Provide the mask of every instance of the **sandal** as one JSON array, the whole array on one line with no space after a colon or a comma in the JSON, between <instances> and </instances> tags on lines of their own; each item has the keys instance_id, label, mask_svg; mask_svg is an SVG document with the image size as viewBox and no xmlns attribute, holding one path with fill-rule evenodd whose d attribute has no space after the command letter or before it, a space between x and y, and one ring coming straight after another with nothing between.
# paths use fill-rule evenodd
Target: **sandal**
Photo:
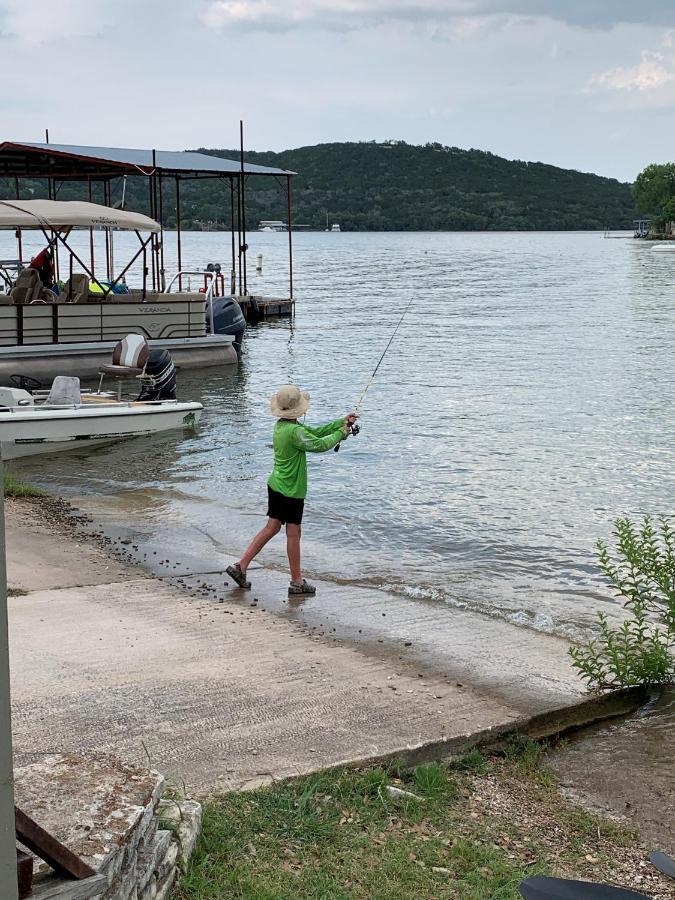
<instances>
[{"instance_id":1,"label":"sandal","mask_svg":"<svg viewBox=\"0 0 675 900\"><path fill-rule=\"evenodd\" d=\"M226 572L240 588L249 589L251 586L251 582L247 579L246 574L241 568L239 563L227 567Z\"/></svg>"},{"instance_id":2,"label":"sandal","mask_svg":"<svg viewBox=\"0 0 675 900\"><path fill-rule=\"evenodd\" d=\"M308 596L316 594L316 587L305 579L300 582L291 581L288 590L288 596Z\"/></svg>"}]
</instances>

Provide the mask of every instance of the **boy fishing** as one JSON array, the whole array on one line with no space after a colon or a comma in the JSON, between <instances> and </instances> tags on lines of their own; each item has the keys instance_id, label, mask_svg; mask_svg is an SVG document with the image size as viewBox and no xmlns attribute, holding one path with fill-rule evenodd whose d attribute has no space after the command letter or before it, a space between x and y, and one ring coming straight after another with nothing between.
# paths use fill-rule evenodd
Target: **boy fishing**
<instances>
[{"instance_id":1,"label":"boy fishing","mask_svg":"<svg viewBox=\"0 0 675 900\"><path fill-rule=\"evenodd\" d=\"M315 586L303 578L301 568L301 525L307 488L306 452L324 452L336 446L349 435L358 416L353 413L319 427L312 427L299 423L298 419L306 413L309 407L310 395L293 385L285 385L271 398L271 412L277 419L273 432L274 466L268 482L268 522L253 539L239 561L226 569L227 574L242 588L250 588L251 584L247 577L247 569L266 544L286 525L287 549L290 571L289 596L307 596L316 594Z\"/></svg>"}]
</instances>

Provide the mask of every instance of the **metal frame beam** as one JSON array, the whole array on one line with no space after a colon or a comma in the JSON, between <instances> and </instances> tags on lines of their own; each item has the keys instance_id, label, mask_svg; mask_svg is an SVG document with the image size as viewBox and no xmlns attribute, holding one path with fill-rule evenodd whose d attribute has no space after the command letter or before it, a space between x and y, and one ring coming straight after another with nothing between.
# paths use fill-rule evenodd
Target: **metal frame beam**
<instances>
[{"instance_id":1,"label":"metal frame beam","mask_svg":"<svg viewBox=\"0 0 675 900\"><path fill-rule=\"evenodd\" d=\"M6 576L5 553L4 512L4 477L2 460L0 455L0 546L0 882L3 900L18 900L17 864L15 824L10 685Z\"/></svg>"}]
</instances>

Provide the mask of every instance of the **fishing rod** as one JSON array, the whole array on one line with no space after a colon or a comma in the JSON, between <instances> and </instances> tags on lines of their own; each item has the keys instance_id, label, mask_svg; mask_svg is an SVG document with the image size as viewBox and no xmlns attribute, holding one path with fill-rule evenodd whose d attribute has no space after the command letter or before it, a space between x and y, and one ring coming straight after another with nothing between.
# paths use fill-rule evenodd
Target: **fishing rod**
<instances>
[{"instance_id":1,"label":"fishing rod","mask_svg":"<svg viewBox=\"0 0 675 900\"><path fill-rule=\"evenodd\" d=\"M361 406L373 382L382 362L391 346L398 331L414 299L414 295L410 300L392 333L388 342L375 367L358 400L354 411L356 416L358 416ZM359 434L360 430L360 426L354 422L349 425L349 434L355 436ZM334 446L334 452L339 452L341 442Z\"/></svg>"}]
</instances>

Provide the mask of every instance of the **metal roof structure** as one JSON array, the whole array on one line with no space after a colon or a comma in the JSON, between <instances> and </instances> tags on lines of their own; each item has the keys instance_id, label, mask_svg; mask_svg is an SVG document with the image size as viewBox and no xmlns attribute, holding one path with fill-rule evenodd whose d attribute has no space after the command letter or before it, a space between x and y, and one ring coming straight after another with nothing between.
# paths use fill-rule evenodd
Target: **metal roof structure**
<instances>
[{"instance_id":1,"label":"metal roof structure","mask_svg":"<svg viewBox=\"0 0 675 900\"><path fill-rule=\"evenodd\" d=\"M0 177L73 179L108 178L124 175L164 175L185 178L224 177L239 178L242 173L242 163L196 152L97 147L59 144L5 141L0 144ZM279 176L286 177L297 174L287 170L244 163L243 170L245 175Z\"/></svg>"},{"instance_id":2,"label":"metal roof structure","mask_svg":"<svg viewBox=\"0 0 675 900\"><path fill-rule=\"evenodd\" d=\"M226 184L227 190L217 192L219 202L229 207L229 213L216 218L219 226L230 233L229 250L231 257L232 291L247 296L246 192L248 176L271 177L285 189L286 197L289 263L289 299L293 297L292 234L292 203L291 184L293 171L243 162L243 122L240 121L240 151L237 159L223 159L203 153L188 151L171 151L9 141L0 142L0 179L6 179L10 186L3 185L3 193L11 192L20 203L22 180L46 181L48 201L56 201L63 184L78 182L88 188L88 202L102 196L105 207L113 207L112 194L114 180L132 177L146 182L148 194L147 205L150 219L159 224L159 235L150 230L150 256L153 290L164 290L164 229L174 216L178 270L182 269L181 185L184 181L210 179ZM112 232L106 228L106 271L112 270ZM90 272L94 273L95 251L92 227L90 237Z\"/></svg>"}]
</instances>

